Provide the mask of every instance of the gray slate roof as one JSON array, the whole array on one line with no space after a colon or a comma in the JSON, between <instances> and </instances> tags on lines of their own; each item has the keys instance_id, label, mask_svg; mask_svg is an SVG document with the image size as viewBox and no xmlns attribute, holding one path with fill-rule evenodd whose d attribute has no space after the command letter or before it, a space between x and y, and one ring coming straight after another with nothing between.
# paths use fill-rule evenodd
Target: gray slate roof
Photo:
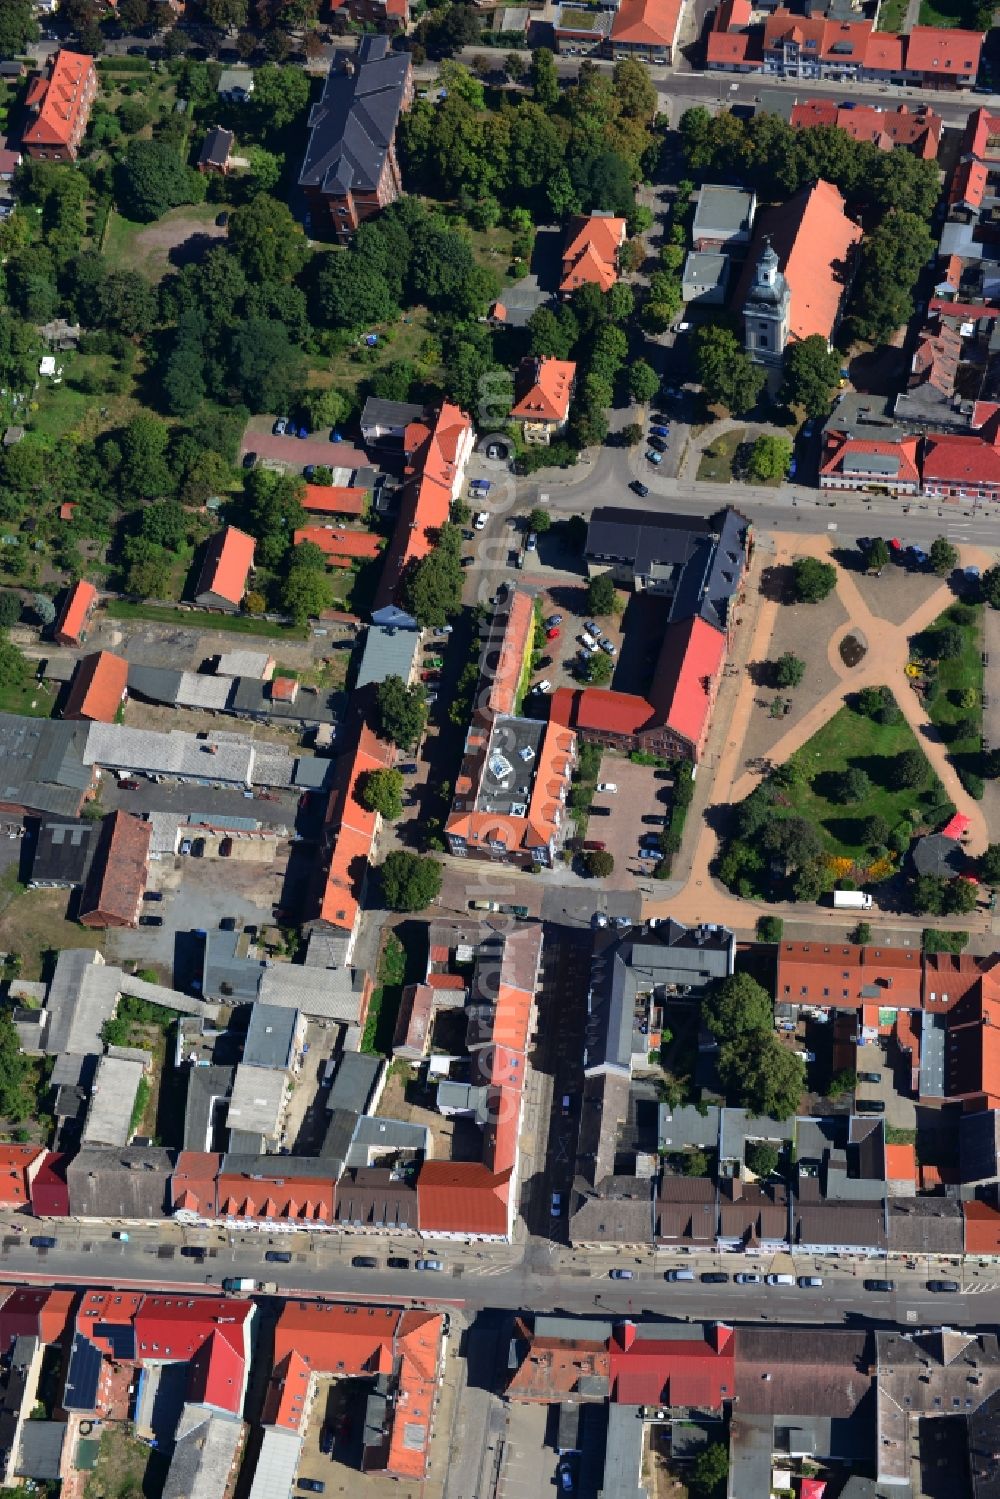
<instances>
[{"instance_id":1,"label":"gray slate roof","mask_svg":"<svg viewBox=\"0 0 1000 1499\"><path fill-rule=\"evenodd\" d=\"M0 801L44 813L73 818L78 813L84 793L92 784L92 770L82 762L90 725L86 723L64 722L3 714L0 718Z\"/></svg>"},{"instance_id":2,"label":"gray slate roof","mask_svg":"<svg viewBox=\"0 0 1000 1499\"><path fill-rule=\"evenodd\" d=\"M173 1168L174 1152L161 1148L138 1148L117 1149L93 1147L81 1149L65 1168L71 1216L96 1219L156 1220L166 1216L167 1187Z\"/></svg>"},{"instance_id":3,"label":"gray slate roof","mask_svg":"<svg viewBox=\"0 0 1000 1499\"><path fill-rule=\"evenodd\" d=\"M402 106L403 93L411 69L408 55L392 52L386 36L363 36L352 61L352 71L347 71L339 58L328 74L321 101L312 107L309 117L310 136L298 185L339 196L353 190L372 191L377 185L394 136Z\"/></svg>"}]
</instances>

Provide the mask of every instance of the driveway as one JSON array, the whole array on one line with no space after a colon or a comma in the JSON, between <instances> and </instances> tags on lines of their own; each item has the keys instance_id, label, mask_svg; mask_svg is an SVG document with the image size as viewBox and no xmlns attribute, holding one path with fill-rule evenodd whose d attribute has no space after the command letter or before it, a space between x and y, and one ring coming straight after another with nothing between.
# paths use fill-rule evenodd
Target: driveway
<instances>
[{"instance_id":1,"label":"driveway","mask_svg":"<svg viewBox=\"0 0 1000 1499\"><path fill-rule=\"evenodd\" d=\"M335 443L331 440L333 429L325 429L304 439L286 435L276 436L272 430L276 418L272 416L252 417L245 430L240 447L241 461L247 453L255 453L258 462L300 471L308 464L356 469L369 466L369 460L363 450L357 449L345 442Z\"/></svg>"}]
</instances>

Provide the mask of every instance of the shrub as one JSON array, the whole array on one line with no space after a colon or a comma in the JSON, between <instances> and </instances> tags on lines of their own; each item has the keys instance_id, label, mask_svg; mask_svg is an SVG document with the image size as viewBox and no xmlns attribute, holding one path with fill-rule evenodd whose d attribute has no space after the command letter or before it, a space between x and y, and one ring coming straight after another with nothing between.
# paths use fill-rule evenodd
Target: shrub
<instances>
[{"instance_id":1,"label":"shrub","mask_svg":"<svg viewBox=\"0 0 1000 1499\"><path fill-rule=\"evenodd\" d=\"M757 919L756 929L758 940L763 943L776 944L781 941L783 930L783 918L771 915L763 915Z\"/></svg>"}]
</instances>

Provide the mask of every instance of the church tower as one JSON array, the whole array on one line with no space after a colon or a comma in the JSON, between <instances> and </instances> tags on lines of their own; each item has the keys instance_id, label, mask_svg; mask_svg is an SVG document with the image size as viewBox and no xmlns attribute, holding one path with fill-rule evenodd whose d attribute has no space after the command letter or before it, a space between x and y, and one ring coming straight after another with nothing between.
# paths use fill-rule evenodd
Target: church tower
<instances>
[{"instance_id":1,"label":"church tower","mask_svg":"<svg viewBox=\"0 0 1000 1499\"><path fill-rule=\"evenodd\" d=\"M790 292L771 242L768 238L756 267L752 284L743 308L746 350L756 362L773 365L780 365L789 334Z\"/></svg>"}]
</instances>

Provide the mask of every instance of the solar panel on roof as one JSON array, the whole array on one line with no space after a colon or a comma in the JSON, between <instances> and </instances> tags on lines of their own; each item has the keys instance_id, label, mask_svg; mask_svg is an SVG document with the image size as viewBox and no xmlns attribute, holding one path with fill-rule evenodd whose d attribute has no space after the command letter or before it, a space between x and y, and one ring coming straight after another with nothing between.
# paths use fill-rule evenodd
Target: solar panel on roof
<instances>
[{"instance_id":1,"label":"solar panel on roof","mask_svg":"<svg viewBox=\"0 0 1000 1499\"><path fill-rule=\"evenodd\" d=\"M102 1356L98 1348L83 1335L78 1333L74 1335L62 1404L68 1410L91 1411L95 1408L102 1363Z\"/></svg>"}]
</instances>

